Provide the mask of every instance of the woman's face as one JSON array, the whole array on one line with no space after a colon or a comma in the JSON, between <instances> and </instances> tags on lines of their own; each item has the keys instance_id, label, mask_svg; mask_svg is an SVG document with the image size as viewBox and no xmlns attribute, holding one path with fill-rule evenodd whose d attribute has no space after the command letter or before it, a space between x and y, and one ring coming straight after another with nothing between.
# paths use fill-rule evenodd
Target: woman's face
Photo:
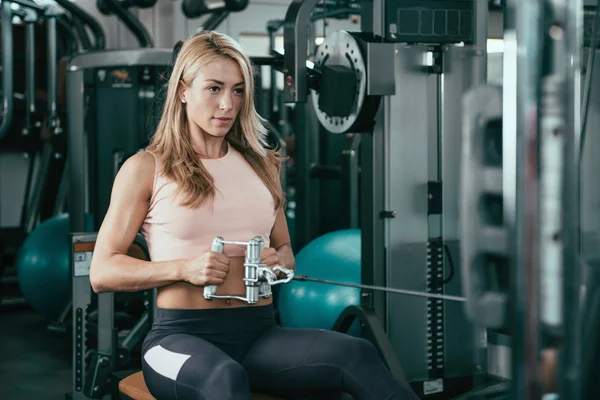
<instances>
[{"instance_id":1,"label":"woman's face","mask_svg":"<svg viewBox=\"0 0 600 400\"><path fill-rule=\"evenodd\" d=\"M243 104L244 92L244 80L239 67L235 61L225 58L219 58L203 67L190 86L184 85L181 94L181 98L186 104L186 113L189 122L196 125L206 134L217 137L223 137L229 132L235 121Z\"/></svg>"}]
</instances>

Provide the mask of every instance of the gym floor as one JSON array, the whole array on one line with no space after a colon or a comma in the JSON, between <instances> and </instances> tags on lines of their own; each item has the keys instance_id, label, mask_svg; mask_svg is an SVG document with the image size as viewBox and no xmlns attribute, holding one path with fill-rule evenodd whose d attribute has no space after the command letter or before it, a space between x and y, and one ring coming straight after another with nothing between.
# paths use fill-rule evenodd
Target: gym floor
<instances>
[{"instance_id":1,"label":"gym floor","mask_svg":"<svg viewBox=\"0 0 600 400\"><path fill-rule=\"evenodd\" d=\"M44 319L28 308L21 308L10 310L0 310L0 400L64 400L66 394L72 390L70 360L72 356L71 340L64 335L54 334L47 331Z\"/></svg>"}]
</instances>

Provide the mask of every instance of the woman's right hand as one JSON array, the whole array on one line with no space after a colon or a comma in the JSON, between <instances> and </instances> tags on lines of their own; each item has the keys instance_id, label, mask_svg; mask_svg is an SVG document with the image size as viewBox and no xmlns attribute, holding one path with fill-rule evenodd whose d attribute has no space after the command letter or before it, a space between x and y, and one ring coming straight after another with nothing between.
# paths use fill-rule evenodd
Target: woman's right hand
<instances>
[{"instance_id":1,"label":"woman's right hand","mask_svg":"<svg viewBox=\"0 0 600 400\"><path fill-rule=\"evenodd\" d=\"M185 261L184 268L184 280L194 285L198 286L219 285L223 283L229 271L230 259L226 254L208 251Z\"/></svg>"}]
</instances>

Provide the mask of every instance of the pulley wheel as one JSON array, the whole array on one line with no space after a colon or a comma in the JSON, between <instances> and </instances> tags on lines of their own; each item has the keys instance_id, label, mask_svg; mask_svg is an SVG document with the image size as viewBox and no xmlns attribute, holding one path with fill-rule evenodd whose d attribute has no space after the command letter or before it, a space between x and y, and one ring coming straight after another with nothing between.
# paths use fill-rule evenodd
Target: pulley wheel
<instances>
[{"instance_id":1,"label":"pulley wheel","mask_svg":"<svg viewBox=\"0 0 600 400\"><path fill-rule=\"evenodd\" d=\"M364 42L354 36L352 32L344 31L336 31L326 37L318 49L315 59L315 68L321 72L320 91L311 90L313 105L318 119L325 129L332 133L337 134L350 132L357 133L370 128L374 114L372 110L377 108L379 101L379 97L366 95L366 68L363 53ZM376 103L375 107L370 106L365 107L365 102ZM368 115L361 114L365 108L368 109Z\"/></svg>"}]
</instances>

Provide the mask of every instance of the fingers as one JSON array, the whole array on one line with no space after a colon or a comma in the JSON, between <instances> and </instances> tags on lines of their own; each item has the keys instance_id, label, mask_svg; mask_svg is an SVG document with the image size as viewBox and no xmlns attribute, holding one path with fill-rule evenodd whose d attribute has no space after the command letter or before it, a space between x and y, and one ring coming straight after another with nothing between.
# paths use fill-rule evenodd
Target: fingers
<instances>
[{"instance_id":1,"label":"fingers","mask_svg":"<svg viewBox=\"0 0 600 400\"><path fill-rule=\"evenodd\" d=\"M265 249L261 250L260 255L261 258L265 258L273 256L277 256L277 251L273 248L267 247L269 248L263 248Z\"/></svg>"},{"instance_id":2,"label":"fingers","mask_svg":"<svg viewBox=\"0 0 600 400\"><path fill-rule=\"evenodd\" d=\"M202 271L201 275L203 276L202 281L204 285L219 285L223 284L229 271L230 265L229 257L225 254L214 252L207 252L202 257L200 264Z\"/></svg>"},{"instance_id":3,"label":"fingers","mask_svg":"<svg viewBox=\"0 0 600 400\"><path fill-rule=\"evenodd\" d=\"M216 261L223 264L228 265L230 264L230 260L229 258L226 254L222 253L213 253Z\"/></svg>"},{"instance_id":4,"label":"fingers","mask_svg":"<svg viewBox=\"0 0 600 400\"><path fill-rule=\"evenodd\" d=\"M223 280L226 278L227 274L227 272L220 270L214 270L211 275L213 278Z\"/></svg>"},{"instance_id":5,"label":"fingers","mask_svg":"<svg viewBox=\"0 0 600 400\"><path fill-rule=\"evenodd\" d=\"M281 263L279 263L279 259L277 256L273 256L262 260L263 263L268 267L272 267L277 266Z\"/></svg>"},{"instance_id":6,"label":"fingers","mask_svg":"<svg viewBox=\"0 0 600 400\"><path fill-rule=\"evenodd\" d=\"M224 264L218 263L208 264L204 272L204 280L206 285L220 285L224 283L229 267L229 266Z\"/></svg>"},{"instance_id":7,"label":"fingers","mask_svg":"<svg viewBox=\"0 0 600 400\"><path fill-rule=\"evenodd\" d=\"M276 266L282 266L278 255L276 249L272 248L266 248L262 250L260 255L261 257L261 261L268 267L272 268ZM282 274L281 271L274 271L277 278L280 278Z\"/></svg>"},{"instance_id":8,"label":"fingers","mask_svg":"<svg viewBox=\"0 0 600 400\"><path fill-rule=\"evenodd\" d=\"M209 259L208 266L213 266L217 270L227 272L229 271L230 260L228 256L222 253L211 252Z\"/></svg>"},{"instance_id":9,"label":"fingers","mask_svg":"<svg viewBox=\"0 0 600 400\"><path fill-rule=\"evenodd\" d=\"M205 279L207 280L206 281L205 285L220 285L224 283L224 279L213 277L209 277Z\"/></svg>"},{"instance_id":10,"label":"fingers","mask_svg":"<svg viewBox=\"0 0 600 400\"><path fill-rule=\"evenodd\" d=\"M260 255L262 263L269 267L273 267L279 265L279 258L277 253L275 249L273 248L266 248L261 251Z\"/></svg>"},{"instance_id":11,"label":"fingers","mask_svg":"<svg viewBox=\"0 0 600 400\"><path fill-rule=\"evenodd\" d=\"M227 254L210 251L205 253L201 257L202 261L200 263L204 265L203 276L204 285L220 285L224 283L230 268L230 259ZM281 265L276 249L272 248L265 248L260 253L261 262L270 268ZM279 271L273 271L277 278L280 278L283 274Z\"/></svg>"},{"instance_id":12,"label":"fingers","mask_svg":"<svg viewBox=\"0 0 600 400\"><path fill-rule=\"evenodd\" d=\"M228 274L224 271L223 271L215 269L213 270L207 271L207 275L206 280L208 284L215 285L219 285L223 283L227 275Z\"/></svg>"}]
</instances>

